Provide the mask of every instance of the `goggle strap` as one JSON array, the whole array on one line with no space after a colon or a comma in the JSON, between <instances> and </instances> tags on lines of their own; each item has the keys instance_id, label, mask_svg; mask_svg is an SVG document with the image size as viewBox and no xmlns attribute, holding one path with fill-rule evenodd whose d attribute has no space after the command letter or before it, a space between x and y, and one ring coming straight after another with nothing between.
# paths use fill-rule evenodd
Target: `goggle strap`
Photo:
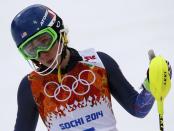
<instances>
[{"instance_id":1,"label":"goggle strap","mask_svg":"<svg viewBox=\"0 0 174 131\"><path fill-rule=\"evenodd\" d=\"M61 76L61 67L62 66L58 65L58 83L61 83L61 79L62 81Z\"/></svg>"}]
</instances>

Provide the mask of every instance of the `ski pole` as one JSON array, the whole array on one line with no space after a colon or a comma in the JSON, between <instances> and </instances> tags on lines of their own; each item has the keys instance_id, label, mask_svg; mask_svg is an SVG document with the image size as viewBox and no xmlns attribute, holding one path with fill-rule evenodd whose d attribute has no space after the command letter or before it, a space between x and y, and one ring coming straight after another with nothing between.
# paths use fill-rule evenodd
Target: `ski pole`
<instances>
[{"instance_id":1,"label":"ski pole","mask_svg":"<svg viewBox=\"0 0 174 131\"><path fill-rule=\"evenodd\" d=\"M160 131L164 131L164 124L163 120L164 108L163 110L164 103L164 99L167 95L171 87L171 82L168 69L168 66L165 59L161 56L155 56L155 54L153 50L149 50L148 54L149 56L150 61L149 70L149 76L150 90L152 94L157 102L157 104L159 116Z\"/></svg>"}]
</instances>

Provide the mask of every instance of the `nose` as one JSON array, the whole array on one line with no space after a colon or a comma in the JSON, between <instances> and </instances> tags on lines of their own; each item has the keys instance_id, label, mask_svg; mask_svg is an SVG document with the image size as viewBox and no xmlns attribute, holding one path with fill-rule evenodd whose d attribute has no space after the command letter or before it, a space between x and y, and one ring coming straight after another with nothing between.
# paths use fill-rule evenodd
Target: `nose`
<instances>
[{"instance_id":1,"label":"nose","mask_svg":"<svg viewBox=\"0 0 174 131\"><path fill-rule=\"evenodd\" d=\"M46 59L49 57L49 52L43 52L43 51L39 53L39 59L43 59L41 60Z\"/></svg>"}]
</instances>

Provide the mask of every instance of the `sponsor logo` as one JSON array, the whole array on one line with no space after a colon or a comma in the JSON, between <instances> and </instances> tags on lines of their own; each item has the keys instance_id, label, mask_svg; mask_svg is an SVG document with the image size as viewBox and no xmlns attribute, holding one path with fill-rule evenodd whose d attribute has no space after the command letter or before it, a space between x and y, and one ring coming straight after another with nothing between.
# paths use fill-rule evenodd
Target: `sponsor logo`
<instances>
[{"instance_id":1,"label":"sponsor logo","mask_svg":"<svg viewBox=\"0 0 174 131\"><path fill-rule=\"evenodd\" d=\"M48 11L47 9L40 23L41 26L43 26L43 24L44 24L46 19L48 15Z\"/></svg>"},{"instance_id":2,"label":"sponsor logo","mask_svg":"<svg viewBox=\"0 0 174 131\"><path fill-rule=\"evenodd\" d=\"M57 21L56 27L59 28L61 25L60 21Z\"/></svg>"},{"instance_id":3,"label":"sponsor logo","mask_svg":"<svg viewBox=\"0 0 174 131\"><path fill-rule=\"evenodd\" d=\"M58 82L51 81L46 83L44 87L44 91L45 95L51 98L55 98L58 101L65 101L69 99L71 97L72 93L72 92L77 95L82 96L86 94L90 91L91 85L95 82L96 78L96 77L93 71L89 70L84 70L79 73L78 78L74 77L76 76L71 75L67 75L64 77L63 78L60 84L56 83ZM93 78L91 81L87 81L87 80L81 78L85 73L86 72L94 77ZM68 85L63 84L63 81L66 79L73 79L74 81L73 80L72 84L70 88ZM75 89L77 89L79 84L83 85L85 88L86 86L86 90L82 92L79 92ZM58 95L60 95L62 91L66 92L67 96L64 97L66 98L60 98L60 96ZM55 87L54 93L52 94L49 93L49 89L48 88L52 89L52 87Z\"/></svg>"},{"instance_id":4,"label":"sponsor logo","mask_svg":"<svg viewBox=\"0 0 174 131\"><path fill-rule=\"evenodd\" d=\"M89 62L87 61L91 60L95 60L96 58L96 56L94 55L90 56L86 56L84 57L85 61Z\"/></svg>"},{"instance_id":5,"label":"sponsor logo","mask_svg":"<svg viewBox=\"0 0 174 131\"><path fill-rule=\"evenodd\" d=\"M164 78L163 76L164 80L163 78L164 82L163 80L165 87L167 83L167 72L164 72Z\"/></svg>"},{"instance_id":6,"label":"sponsor logo","mask_svg":"<svg viewBox=\"0 0 174 131\"><path fill-rule=\"evenodd\" d=\"M92 113L83 117L81 117L77 119L67 122L59 124L59 127L62 129L60 130L68 129L82 125L88 123L99 119L103 117L104 116L102 111L97 111L99 112ZM92 127L84 130L82 131L95 131L95 129L96 128Z\"/></svg>"}]
</instances>

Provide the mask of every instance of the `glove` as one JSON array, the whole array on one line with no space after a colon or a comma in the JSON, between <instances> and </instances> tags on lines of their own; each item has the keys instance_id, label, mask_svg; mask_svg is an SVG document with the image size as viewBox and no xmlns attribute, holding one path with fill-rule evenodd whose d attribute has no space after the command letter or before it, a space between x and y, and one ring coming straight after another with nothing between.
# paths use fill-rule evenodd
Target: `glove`
<instances>
[{"instance_id":1,"label":"glove","mask_svg":"<svg viewBox=\"0 0 174 131\"><path fill-rule=\"evenodd\" d=\"M149 92L150 92L150 86L148 78L146 78L143 83L142 86L144 88Z\"/></svg>"},{"instance_id":2,"label":"glove","mask_svg":"<svg viewBox=\"0 0 174 131\"><path fill-rule=\"evenodd\" d=\"M146 77L142 85L148 92L150 92L150 88L149 79L149 70L148 68L146 75L147 73L147 79ZM170 78L171 80L172 76L172 69L170 64L169 61L166 60L166 62L168 66L168 70Z\"/></svg>"}]
</instances>

